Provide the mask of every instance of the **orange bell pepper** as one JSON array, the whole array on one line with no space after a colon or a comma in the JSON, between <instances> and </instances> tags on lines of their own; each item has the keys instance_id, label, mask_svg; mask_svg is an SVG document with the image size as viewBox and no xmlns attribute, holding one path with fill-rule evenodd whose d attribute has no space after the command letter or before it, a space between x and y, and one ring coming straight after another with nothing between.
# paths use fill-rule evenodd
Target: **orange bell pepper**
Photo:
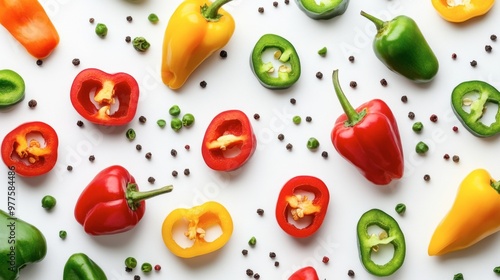
<instances>
[{"instance_id":1,"label":"orange bell pepper","mask_svg":"<svg viewBox=\"0 0 500 280\"><path fill-rule=\"evenodd\" d=\"M223 247L229 240L233 231L233 222L229 213L225 207L219 203L214 201L210 201L200 205L189 209L183 208L179 208L172 211L165 219L162 226L162 238L167 248L175 255L182 258L190 258L210 253ZM179 226L182 221L188 222L188 227L185 236L194 243L189 247L181 247L174 238L174 231ZM212 241L205 240L206 230L211 227L219 225L222 232L221 235Z\"/></svg>"},{"instance_id":2,"label":"orange bell pepper","mask_svg":"<svg viewBox=\"0 0 500 280\"><path fill-rule=\"evenodd\" d=\"M442 255L451 252L460 250L471 246L488 236L500 231L500 181L495 181L485 169L476 169L467 175L461 183L453 205L448 213L437 227L431 239L428 249L429 256Z\"/></svg>"},{"instance_id":3,"label":"orange bell pepper","mask_svg":"<svg viewBox=\"0 0 500 280\"><path fill-rule=\"evenodd\" d=\"M0 0L0 24L4 26L19 43L24 46L31 55L38 59L42 59L48 57L57 46L60 39L57 31L55 27L42 6L37 0Z\"/></svg>"},{"instance_id":4,"label":"orange bell pepper","mask_svg":"<svg viewBox=\"0 0 500 280\"><path fill-rule=\"evenodd\" d=\"M463 22L475 17L481 16L487 13L492 7L495 1L496 0L462 0L457 3L453 0L432 0L432 4L441 17L450 22L458 23Z\"/></svg>"}]
</instances>

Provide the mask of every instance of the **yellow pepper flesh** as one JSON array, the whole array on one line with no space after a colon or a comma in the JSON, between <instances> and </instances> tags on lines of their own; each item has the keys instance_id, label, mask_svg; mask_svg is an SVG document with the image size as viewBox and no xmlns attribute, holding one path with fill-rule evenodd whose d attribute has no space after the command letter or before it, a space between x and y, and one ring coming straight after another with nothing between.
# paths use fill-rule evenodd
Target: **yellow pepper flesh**
<instances>
[{"instance_id":1,"label":"yellow pepper flesh","mask_svg":"<svg viewBox=\"0 0 500 280\"><path fill-rule=\"evenodd\" d=\"M184 0L174 12L170 19L164 34L162 63L161 74L163 82L172 89L176 89L180 88L199 65L217 50L222 48L228 43L234 32L235 26L235 22L231 15L221 8L218 9L217 17L213 19L206 19L202 10L200 13L200 8L211 3L207 0ZM213 3L228 2L232 0L218 0Z\"/></svg>"},{"instance_id":2,"label":"yellow pepper flesh","mask_svg":"<svg viewBox=\"0 0 500 280\"><path fill-rule=\"evenodd\" d=\"M450 22L458 23L463 22L475 17L481 16L487 13L492 7L495 1L496 0L432 0L432 4L441 17Z\"/></svg>"},{"instance_id":3,"label":"yellow pepper flesh","mask_svg":"<svg viewBox=\"0 0 500 280\"><path fill-rule=\"evenodd\" d=\"M494 181L486 170L482 169L476 169L467 175L460 185L453 205L448 213L437 227L431 239L428 249L429 256L441 255L469 247L486 237L500 231L500 194L497 190L500 186L500 182Z\"/></svg>"},{"instance_id":4,"label":"yellow pepper flesh","mask_svg":"<svg viewBox=\"0 0 500 280\"><path fill-rule=\"evenodd\" d=\"M182 258L190 258L210 253L223 247L229 240L233 231L233 221L228 211L221 203L210 201L200 205L189 209L183 208L179 208L172 211L165 219L162 226L162 238L167 248L175 255ZM193 241L192 246L186 248L179 245L174 238L174 231L180 221L188 221L188 227L185 233L185 237ZM221 235L212 241L205 241L205 232L208 228L219 225L222 232Z\"/></svg>"}]
</instances>

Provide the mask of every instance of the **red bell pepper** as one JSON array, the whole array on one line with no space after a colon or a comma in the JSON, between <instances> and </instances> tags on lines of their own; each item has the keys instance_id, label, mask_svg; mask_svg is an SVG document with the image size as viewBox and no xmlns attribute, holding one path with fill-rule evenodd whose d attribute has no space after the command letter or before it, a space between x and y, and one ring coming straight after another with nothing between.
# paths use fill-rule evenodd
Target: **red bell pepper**
<instances>
[{"instance_id":1,"label":"red bell pepper","mask_svg":"<svg viewBox=\"0 0 500 280\"><path fill-rule=\"evenodd\" d=\"M276 206L276 219L279 225L285 232L294 237L302 238L307 237L315 233L321 226L327 212L330 197L328 188L323 181L316 177L303 175L294 177L285 183L279 194ZM297 221L307 216L312 216L312 220L310 224L302 228L298 227L289 221L290 213L293 220ZM298 193L302 191L312 193L315 197L311 200L305 195Z\"/></svg>"},{"instance_id":2,"label":"red bell pepper","mask_svg":"<svg viewBox=\"0 0 500 280\"><path fill-rule=\"evenodd\" d=\"M28 177L37 176L48 173L55 166L58 155L58 137L56 131L48 124L36 121L22 124L7 134L2 141L1 150L2 158L4 162L9 168L14 169L18 175ZM39 142L41 137L45 143ZM40 138L34 137L39 135Z\"/></svg>"},{"instance_id":3,"label":"red bell pepper","mask_svg":"<svg viewBox=\"0 0 500 280\"><path fill-rule=\"evenodd\" d=\"M333 82L336 94L345 113L338 118L331 133L331 139L334 146L340 155L357 167L360 172L371 182L377 185L387 185L394 179L398 179L402 177L404 169L404 162L403 151L399 132L396 120L391 110L385 102L379 99L374 99L361 105L355 110L345 96L339 84L338 77L338 70L333 71Z\"/></svg>"},{"instance_id":4,"label":"red bell pepper","mask_svg":"<svg viewBox=\"0 0 500 280\"><path fill-rule=\"evenodd\" d=\"M288 280L319 280L319 277L316 271L313 267L309 266L307 266L298 270L289 277Z\"/></svg>"},{"instance_id":5,"label":"red bell pepper","mask_svg":"<svg viewBox=\"0 0 500 280\"><path fill-rule=\"evenodd\" d=\"M76 204L74 214L76 219L84 228L85 232L91 235L103 235L119 233L127 231L135 227L142 218L145 212L146 205L144 200L158 195L172 191L173 186L166 186L159 189L144 192L140 192L133 176L123 167L117 165L106 168L98 173L82 192Z\"/></svg>"},{"instance_id":6,"label":"red bell pepper","mask_svg":"<svg viewBox=\"0 0 500 280\"><path fill-rule=\"evenodd\" d=\"M220 113L214 117L206 130L202 144L202 155L204 160L208 167L218 171L231 171L240 167L248 161L255 151L257 142L249 119L242 111L236 110L229 110Z\"/></svg>"},{"instance_id":7,"label":"red bell pepper","mask_svg":"<svg viewBox=\"0 0 500 280\"><path fill-rule=\"evenodd\" d=\"M110 74L94 68L88 68L80 72L75 78L71 86L70 97L72 105L81 116L93 123L102 125L115 126L127 124L134 118L137 108L139 96L139 87L137 81L131 75L122 72Z\"/></svg>"}]
</instances>

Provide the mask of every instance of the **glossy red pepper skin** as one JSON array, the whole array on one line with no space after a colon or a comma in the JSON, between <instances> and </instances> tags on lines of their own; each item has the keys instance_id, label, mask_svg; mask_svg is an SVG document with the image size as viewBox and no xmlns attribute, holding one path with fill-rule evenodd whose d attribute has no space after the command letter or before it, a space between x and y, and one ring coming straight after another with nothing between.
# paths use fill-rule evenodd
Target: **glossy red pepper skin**
<instances>
[{"instance_id":1,"label":"glossy red pepper skin","mask_svg":"<svg viewBox=\"0 0 500 280\"><path fill-rule=\"evenodd\" d=\"M144 215L146 207L144 199L157 195L172 191L172 186L168 186L160 189L146 192L138 192L138 188L134 178L123 166L115 165L104 169L96 175L83 191L77 201L74 212L75 218L84 228L85 232L91 235L103 235L121 233L129 230L136 226Z\"/></svg>"},{"instance_id":2,"label":"glossy red pepper skin","mask_svg":"<svg viewBox=\"0 0 500 280\"><path fill-rule=\"evenodd\" d=\"M350 108L343 108L346 113L341 115L336 121L331 134L332 143L340 155L357 167L360 172L372 183L378 185L387 185L394 179L398 179L403 176L404 166L404 159L402 146L398 126L395 118L391 110L385 102L379 99L375 99L360 105L356 110L348 104ZM338 75L334 70L334 84L337 95L342 95L345 99L338 83Z\"/></svg>"},{"instance_id":3,"label":"glossy red pepper skin","mask_svg":"<svg viewBox=\"0 0 500 280\"><path fill-rule=\"evenodd\" d=\"M130 122L134 117L137 109L139 97L139 87L137 81L131 75L122 72L110 74L94 68L87 68L82 71L75 77L71 87L70 94L71 103L77 112L87 120L93 123L101 125L113 126L124 125Z\"/></svg>"},{"instance_id":4,"label":"glossy red pepper skin","mask_svg":"<svg viewBox=\"0 0 500 280\"><path fill-rule=\"evenodd\" d=\"M30 177L37 176L45 174L52 170L56 163L58 156L58 136L55 130L49 125L43 122L36 121L22 124L7 134L2 141L1 150L2 158L7 167L16 172L19 176ZM45 143L39 143L37 139L26 138L31 134L39 134L43 139Z\"/></svg>"},{"instance_id":5,"label":"glossy red pepper skin","mask_svg":"<svg viewBox=\"0 0 500 280\"><path fill-rule=\"evenodd\" d=\"M311 266L307 266L298 270L287 279L289 280L319 280L319 277L315 269Z\"/></svg>"},{"instance_id":6,"label":"glossy red pepper skin","mask_svg":"<svg viewBox=\"0 0 500 280\"><path fill-rule=\"evenodd\" d=\"M312 176L302 175L294 177L285 183L280 192L278 198L275 211L276 219L280 227L288 234L294 237L301 238L309 237L317 231L321 226L327 213L330 197L328 188L324 182L318 178ZM300 219L295 216L293 211L298 211L296 210L302 211L305 216L313 216L310 224L302 228L298 227L289 220L289 213L295 218ZM297 196L301 191L314 194L314 198L311 200L302 201L298 207L293 205L298 197Z\"/></svg>"},{"instance_id":7,"label":"glossy red pepper skin","mask_svg":"<svg viewBox=\"0 0 500 280\"><path fill-rule=\"evenodd\" d=\"M206 130L202 144L202 155L207 166L214 170L221 171L232 171L238 169L248 161L255 151L257 143L255 135L249 119L245 113L239 110L228 110L220 113L214 117ZM236 155L227 156L225 153L236 148Z\"/></svg>"}]
</instances>

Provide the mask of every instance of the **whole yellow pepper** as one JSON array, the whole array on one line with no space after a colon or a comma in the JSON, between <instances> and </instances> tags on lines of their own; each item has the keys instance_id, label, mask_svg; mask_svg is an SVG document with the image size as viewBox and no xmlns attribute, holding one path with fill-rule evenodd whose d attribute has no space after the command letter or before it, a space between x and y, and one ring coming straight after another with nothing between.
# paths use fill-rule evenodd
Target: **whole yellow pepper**
<instances>
[{"instance_id":1,"label":"whole yellow pepper","mask_svg":"<svg viewBox=\"0 0 500 280\"><path fill-rule=\"evenodd\" d=\"M231 15L220 7L232 0L217 0L210 4L209 0L186 0L178 6L172 15L165 31L163 45L163 52L161 74L163 82L172 89L177 89L181 87L196 68L206 59L217 50L223 47L228 43L234 32L235 26L235 22Z\"/></svg>"},{"instance_id":2,"label":"whole yellow pepper","mask_svg":"<svg viewBox=\"0 0 500 280\"><path fill-rule=\"evenodd\" d=\"M428 249L429 256L440 255L470 247L484 238L499 231L500 231L500 181L495 181L485 169L476 169L467 175L459 186L458 192L453 205L448 213L437 227L431 239Z\"/></svg>"},{"instance_id":3,"label":"whole yellow pepper","mask_svg":"<svg viewBox=\"0 0 500 280\"><path fill-rule=\"evenodd\" d=\"M480 16L486 14L492 7L495 1L496 0L462 0L458 1L454 0L432 0L432 4L441 17L450 22L458 23L466 21L472 18Z\"/></svg>"}]
</instances>

